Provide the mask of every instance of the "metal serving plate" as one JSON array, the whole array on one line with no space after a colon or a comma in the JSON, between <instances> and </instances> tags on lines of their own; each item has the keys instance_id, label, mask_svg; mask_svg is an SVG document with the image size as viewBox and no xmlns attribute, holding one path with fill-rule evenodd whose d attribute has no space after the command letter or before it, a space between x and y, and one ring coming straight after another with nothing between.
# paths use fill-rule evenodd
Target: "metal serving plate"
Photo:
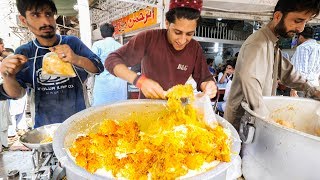
<instances>
[{"instance_id":1,"label":"metal serving plate","mask_svg":"<svg viewBox=\"0 0 320 180\"><path fill-rule=\"evenodd\" d=\"M50 136L53 137L54 133L61 123L55 123L57 124L53 124L42 126L28 132L22 136L19 139L22 144L31 149L34 149L40 152L53 152L52 143L53 142L41 143L41 142Z\"/></svg>"}]
</instances>

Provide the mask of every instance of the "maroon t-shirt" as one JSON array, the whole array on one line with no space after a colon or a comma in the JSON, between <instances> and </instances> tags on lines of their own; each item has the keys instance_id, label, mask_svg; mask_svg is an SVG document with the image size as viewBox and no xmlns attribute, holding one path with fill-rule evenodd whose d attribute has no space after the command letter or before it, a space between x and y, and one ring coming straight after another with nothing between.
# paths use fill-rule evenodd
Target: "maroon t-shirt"
<instances>
[{"instance_id":1,"label":"maroon t-shirt","mask_svg":"<svg viewBox=\"0 0 320 180\"><path fill-rule=\"evenodd\" d=\"M140 63L141 61L141 68L142 74L145 74L149 78L159 83L164 90L167 90L177 84L185 84L191 74L197 84L199 90L202 82L210 80L214 80L208 69L202 49L199 43L193 39L189 42L183 50L179 51L175 50L173 46L169 42L167 38L167 29L158 29L154 30L150 30L142 32L130 39L128 43L109 55L105 62L105 66L108 71L113 74L113 68L118 64L124 64L130 67Z\"/></svg>"}]
</instances>

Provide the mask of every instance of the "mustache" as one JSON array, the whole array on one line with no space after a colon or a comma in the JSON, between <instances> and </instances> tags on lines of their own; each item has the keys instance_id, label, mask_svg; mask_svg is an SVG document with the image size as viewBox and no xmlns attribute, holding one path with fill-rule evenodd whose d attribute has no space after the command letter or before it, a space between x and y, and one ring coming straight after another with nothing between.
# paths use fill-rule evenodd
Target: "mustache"
<instances>
[{"instance_id":1,"label":"mustache","mask_svg":"<svg viewBox=\"0 0 320 180\"><path fill-rule=\"evenodd\" d=\"M43 26L38 29L42 30L47 28L51 28L49 29L54 30L54 27L50 25L46 25L48 26Z\"/></svg>"},{"instance_id":2,"label":"mustache","mask_svg":"<svg viewBox=\"0 0 320 180\"><path fill-rule=\"evenodd\" d=\"M288 33L293 32L291 33L299 34L300 32L296 30L296 31L293 30L291 31L286 32Z\"/></svg>"}]
</instances>

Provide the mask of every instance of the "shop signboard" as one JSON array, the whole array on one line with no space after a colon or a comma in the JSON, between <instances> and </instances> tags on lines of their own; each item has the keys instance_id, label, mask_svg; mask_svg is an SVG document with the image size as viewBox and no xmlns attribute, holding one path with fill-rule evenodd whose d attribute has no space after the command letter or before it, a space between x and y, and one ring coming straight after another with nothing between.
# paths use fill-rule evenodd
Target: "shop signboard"
<instances>
[{"instance_id":1,"label":"shop signboard","mask_svg":"<svg viewBox=\"0 0 320 180\"><path fill-rule=\"evenodd\" d=\"M120 19L113 21L112 23L115 28L115 34L117 35L130 32L136 30L150 26L151 26L157 23L157 8L147 7L147 8L140 10L129 15Z\"/></svg>"}]
</instances>

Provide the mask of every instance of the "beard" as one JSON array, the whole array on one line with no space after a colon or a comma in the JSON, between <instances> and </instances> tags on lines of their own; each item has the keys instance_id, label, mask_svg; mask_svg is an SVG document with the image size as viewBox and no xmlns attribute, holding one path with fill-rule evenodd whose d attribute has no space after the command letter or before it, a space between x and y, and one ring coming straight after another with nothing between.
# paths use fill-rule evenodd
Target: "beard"
<instances>
[{"instance_id":1,"label":"beard","mask_svg":"<svg viewBox=\"0 0 320 180\"><path fill-rule=\"evenodd\" d=\"M284 38L291 38L295 35L293 34L292 35L288 33L293 33L298 34L300 32L296 31L292 31L294 30L288 31L287 30L287 29L285 25L284 20L285 17L282 17L280 21L275 27L275 33L279 35Z\"/></svg>"},{"instance_id":2,"label":"beard","mask_svg":"<svg viewBox=\"0 0 320 180\"><path fill-rule=\"evenodd\" d=\"M47 29L48 28L52 30L51 32L46 32L45 34L41 34L40 37L47 39L51 39L52 38L55 36L55 28L53 26L49 25L47 26L43 26L39 28L40 31L44 29Z\"/></svg>"},{"instance_id":3,"label":"beard","mask_svg":"<svg viewBox=\"0 0 320 180\"><path fill-rule=\"evenodd\" d=\"M27 22L27 25L30 31L35 35L41 37L45 39L50 39L54 37L55 35L56 28L54 26L50 25L41 26L39 29ZM51 31L47 32L40 32L43 30L47 30L45 29L49 30L48 29Z\"/></svg>"}]
</instances>

